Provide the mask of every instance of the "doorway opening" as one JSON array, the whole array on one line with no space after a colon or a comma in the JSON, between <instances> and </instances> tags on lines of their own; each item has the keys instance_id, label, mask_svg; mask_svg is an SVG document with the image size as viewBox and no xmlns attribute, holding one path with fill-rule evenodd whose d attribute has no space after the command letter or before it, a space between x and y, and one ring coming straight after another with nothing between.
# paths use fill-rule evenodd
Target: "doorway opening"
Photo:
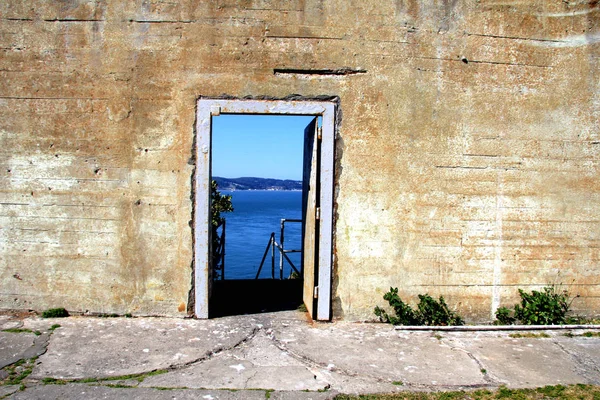
<instances>
[{"instance_id":1,"label":"doorway opening","mask_svg":"<svg viewBox=\"0 0 600 400\"><path fill-rule=\"evenodd\" d=\"M195 260L195 314L199 319L214 316L295 308L303 302L313 319L326 320L331 319L331 284L335 103L327 101L289 101L200 99L198 103L197 126L197 166L195 180L194 256ZM270 136L264 124L265 118L297 129L287 140L295 146L296 161L291 163L294 173L276 166L291 165L283 160L275 160L275 166L252 157L269 157L255 148ZM221 194L232 197L234 210L239 207L239 215L224 215L227 222L226 229L216 232L211 221L211 184L214 179L219 183ZM248 236L247 218L254 218L253 224L265 211L274 227L266 227L265 235ZM274 212L265 205L269 197L290 202L289 214L273 218ZM219 265L214 244L225 240L225 265ZM248 168L248 174L233 173L231 160ZM235 132L226 131L241 121L243 126ZM253 173L262 163L267 172ZM239 250L245 246L255 247L250 253ZM233 255L226 244L233 239ZM275 179L280 181L260 180L251 175L263 175L257 178ZM294 154L283 152L283 158L293 158ZM276 158L282 154L276 151L269 156ZM275 193L277 189L297 189ZM226 236L215 240L225 230ZM262 189L267 191L245 190L238 189ZM262 260L258 260L257 253L262 253Z\"/></svg>"},{"instance_id":2,"label":"doorway opening","mask_svg":"<svg viewBox=\"0 0 600 400\"><path fill-rule=\"evenodd\" d=\"M302 287L303 157L305 128L313 121L314 116L235 114L223 114L212 117L211 153L211 183L216 187L211 195L212 241L212 293L209 305L209 317L297 309L302 303Z\"/></svg>"}]
</instances>

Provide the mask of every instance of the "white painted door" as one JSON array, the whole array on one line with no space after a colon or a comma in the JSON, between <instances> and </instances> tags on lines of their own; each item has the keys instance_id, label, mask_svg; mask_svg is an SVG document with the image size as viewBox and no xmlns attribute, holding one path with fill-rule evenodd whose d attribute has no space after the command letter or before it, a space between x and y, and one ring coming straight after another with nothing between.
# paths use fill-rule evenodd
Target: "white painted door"
<instances>
[{"instance_id":1,"label":"white painted door","mask_svg":"<svg viewBox=\"0 0 600 400\"><path fill-rule=\"evenodd\" d=\"M319 226L317 218L319 203L319 155L320 145L317 132L318 128L318 123L317 118L314 118L305 129L304 136L304 155L303 178L303 241L302 262L303 286L303 301L312 319L316 319L316 302L317 294L316 289L318 277L318 248Z\"/></svg>"}]
</instances>

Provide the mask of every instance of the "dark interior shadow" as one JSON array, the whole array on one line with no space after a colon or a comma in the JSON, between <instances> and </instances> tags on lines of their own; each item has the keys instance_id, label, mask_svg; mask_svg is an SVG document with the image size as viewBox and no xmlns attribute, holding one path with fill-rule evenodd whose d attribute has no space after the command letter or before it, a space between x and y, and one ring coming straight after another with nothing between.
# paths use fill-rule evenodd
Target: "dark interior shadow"
<instances>
[{"instance_id":1,"label":"dark interior shadow","mask_svg":"<svg viewBox=\"0 0 600 400\"><path fill-rule=\"evenodd\" d=\"M275 280L271 279L259 279L257 280L221 280L213 282L212 294L209 304L209 318L237 315L250 314L298 309L302 304L302 279Z\"/></svg>"}]
</instances>

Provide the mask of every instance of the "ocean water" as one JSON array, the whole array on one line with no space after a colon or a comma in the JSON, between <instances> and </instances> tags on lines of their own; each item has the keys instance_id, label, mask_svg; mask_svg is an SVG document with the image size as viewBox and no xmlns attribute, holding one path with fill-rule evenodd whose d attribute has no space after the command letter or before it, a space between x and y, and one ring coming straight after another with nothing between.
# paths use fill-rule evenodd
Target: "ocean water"
<instances>
[{"instance_id":1,"label":"ocean water","mask_svg":"<svg viewBox=\"0 0 600 400\"><path fill-rule=\"evenodd\" d=\"M302 191L222 191L222 194L232 195L232 201L235 212L223 214L226 219L226 234L225 279L254 279L269 240L271 232L275 232L275 240L280 243L280 222L282 218L291 219L301 219ZM301 223L285 223L284 249L301 249ZM261 271L260 278L271 278L271 255L270 250ZM287 253L298 270L300 270L300 253ZM276 278L279 278L279 252L276 248L275 267ZM284 279L289 276L291 269L284 259Z\"/></svg>"}]
</instances>

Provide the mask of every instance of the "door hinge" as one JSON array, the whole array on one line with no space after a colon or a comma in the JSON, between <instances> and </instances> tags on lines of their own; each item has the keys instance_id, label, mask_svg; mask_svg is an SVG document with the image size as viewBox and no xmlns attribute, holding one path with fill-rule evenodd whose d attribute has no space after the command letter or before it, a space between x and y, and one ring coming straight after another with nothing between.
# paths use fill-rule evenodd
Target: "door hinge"
<instances>
[{"instance_id":1,"label":"door hinge","mask_svg":"<svg viewBox=\"0 0 600 400\"><path fill-rule=\"evenodd\" d=\"M318 220L320 220L320 217L321 211L320 207L317 207L316 210L315 214L315 218Z\"/></svg>"},{"instance_id":2,"label":"door hinge","mask_svg":"<svg viewBox=\"0 0 600 400\"><path fill-rule=\"evenodd\" d=\"M315 286L314 289L314 296L313 296L316 300L318 297L319 286Z\"/></svg>"},{"instance_id":3,"label":"door hinge","mask_svg":"<svg viewBox=\"0 0 600 400\"><path fill-rule=\"evenodd\" d=\"M318 127L317 130L317 137L320 141L322 138L322 127Z\"/></svg>"}]
</instances>

